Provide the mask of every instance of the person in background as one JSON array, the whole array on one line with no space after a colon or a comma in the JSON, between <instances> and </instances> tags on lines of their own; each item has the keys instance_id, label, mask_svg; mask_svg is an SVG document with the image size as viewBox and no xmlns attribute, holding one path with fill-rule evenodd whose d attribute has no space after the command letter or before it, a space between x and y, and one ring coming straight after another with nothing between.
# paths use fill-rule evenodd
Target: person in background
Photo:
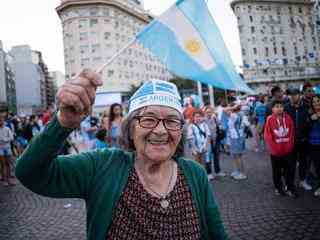
<instances>
[{"instance_id":1,"label":"person in background","mask_svg":"<svg viewBox=\"0 0 320 240\"><path fill-rule=\"evenodd\" d=\"M121 126L123 119L123 110L121 104L117 103L115 103L110 106L109 118L108 129L108 145L109 143L110 147L114 147L119 148L120 146L120 142Z\"/></svg>"},{"instance_id":2,"label":"person in background","mask_svg":"<svg viewBox=\"0 0 320 240\"><path fill-rule=\"evenodd\" d=\"M260 95L255 105L254 112L254 116L256 129L255 133L256 147L255 151L258 152L262 149L264 145L263 141L264 141L263 135L264 127L266 119L267 106L266 105L268 98L267 100L267 95Z\"/></svg>"},{"instance_id":3,"label":"person in background","mask_svg":"<svg viewBox=\"0 0 320 240\"><path fill-rule=\"evenodd\" d=\"M221 172L220 162L219 149L218 142L219 126L217 119L217 117L214 112L214 108L210 106L205 106L204 111L206 119L207 126L209 127L210 131L210 144L211 148L210 155L210 162L213 163L214 171L214 176L222 177L227 176L225 175L227 174L222 171Z\"/></svg>"},{"instance_id":4,"label":"person in background","mask_svg":"<svg viewBox=\"0 0 320 240\"><path fill-rule=\"evenodd\" d=\"M306 180L308 169L309 164L308 159L308 140L310 129L310 120L308 110L308 108L302 100L299 89L290 89L289 93L290 99L290 103L286 104L284 109L287 114L289 114L292 119L294 124L295 134L295 139L294 144L292 164L295 165L298 161L299 165L299 180L300 178L299 186L308 191L312 190L312 186L308 184Z\"/></svg>"},{"instance_id":5,"label":"person in background","mask_svg":"<svg viewBox=\"0 0 320 240\"><path fill-rule=\"evenodd\" d=\"M200 110L198 110L193 113L193 121L191 125L189 126L188 137L189 141L191 142L191 146L193 158L195 160L206 168L209 180L211 180L214 178L212 173L212 169L210 159L210 154L211 150L210 141L211 137L210 134L210 130L206 122L205 121L203 112Z\"/></svg>"},{"instance_id":6,"label":"person in background","mask_svg":"<svg viewBox=\"0 0 320 240\"><path fill-rule=\"evenodd\" d=\"M107 138L107 130L103 128L102 128L98 130L96 134L95 147L93 148L98 149L104 149L108 147L107 142L106 144Z\"/></svg>"},{"instance_id":7,"label":"person in background","mask_svg":"<svg viewBox=\"0 0 320 240\"><path fill-rule=\"evenodd\" d=\"M29 119L30 129L31 127L32 137L33 137L40 133L41 129L41 128L38 123L38 117L35 115L31 115ZM30 138L29 142L31 140Z\"/></svg>"},{"instance_id":8,"label":"person in background","mask_svg":"<svg viewBox=\"0 0 320 240\"><path fill-rule=\"evenodd\" d=\"M241 109L241 105L237 104L235 102L230 104L230 107L225 111L228 115L228 121L227 136L231 155L234 161L234 170L230 176L236 180L242 180L247 179L245 172L243 158L243 154L245 150L245 133L244 131L245 127L250 125L248 121L244 121L242 114L240 114Z\"/></svg>"},{"instance_id":9,"label":"person in background","mask_svg":"<svg viewBox=\"0 0 320 240\"><path fill-rule=\"evenodd\" d=\"M54 107L53 105L49 105L46 109L46 110L42 117L42 123L44 126L48 123L52 116L54 111Z\"/></svg>"},{"instance_id":10,"label":"person in background","mask_svg":"<svg viewBox=\"0 0 320 240\"><path fill-rule=\"evenodd\" d=\"M228 106L225 99L223 98L222 97L219 101L219 104L217 108L216 107L217 114L217 118L219 125L220 129L225 133L227 132L228 128L228 115L226 110L228 107ZM219 152L222 151L227 154L229 154L228 145L227 141L226 134L224 134L225 136L224 138L220 138L219 141Z\"/></svg>"},{"instance_id":11,"label":"person in background","mask_svg":"<svg viewBox=\"0 0 320 240\"><path fill-rule=\"evenodd\" d=\"M313 113L311 116L311 128L308 141L309 143L309 153L310 159L314 166L316 172L317 184L316 189L313 196L320 197L320 96L314 96L312 100L312 103Z\"/></svg>"},{"instance_id":12,"label":"person in background","mask_svg":"<svg viewBox=\"0 0 320 240\"><path fill-rule=\"evenodd\" d=\"M90 115L87 117L86 117L84 121L82 121L80 126L81 132L85 146L84 147L88 150L92 149L94 146L95 141L96 137L96 133L98 129L98 125L97 127L98 122Z\"/></svg>"},{"instance_id":13,"label":"person in background","mask_svg":"<svg viewBox=\"0 0 320 240\"><path fill-rule=\"evenodd\" d=\"M28 140L26 139L24 131L26 124L27 119L25 115L21 115L16 119L15 136L15 142L17 149L18 156L20 156L28 144Z\"/></svg>"},{"instance_id":14,"label":"person in background","mask_svg":"<svg viewBox=\"0 0 320 240\"><path fill-rule=\"evenodd\" d=\"M313 108L312 105L312 100L315 95L315 93L312 84L308 82L305 82L302 89L303 94L302 99L303 104L308 108L308 111L311 116Z\"/></svg>"},{"instance_id":15,"label":"person in background","mask_svg":"<svg viewBox=\"0 0 320 240\"><path fill-rule=\"evenodd\" d=\"M191 123L193 118L193 113L197 110L193 105L193 101L192 97L188 97L186 100L186 105L183 112L184 118L186 122L187 123Z\"/></svg>"},{"instance_id":16,"label":"person in background","mask_svg":"<svg viewBox=\"0 0 320 240\"><path fill-rule=\"evenodd\" d=\"M0 157L1 173L3 180L3 184L4 186L15 185L15 183L14 182L10 180L11 170L11 163L12 153L10 143L14 139L13 132L6 126L5 125L5 115L1 111L0 116Z\"/></svg>"},{"instance_id":17,"label":"person in background","mask_svg":"<svg viewBox=\"0 0 320 240\"><path fill-rule=\"evenodd\" d=\"M275 188L275 195L284 195L286 194L290 197L296 197L298 196L295 189L294 181L295 161L292 160L292 153L294 146L294 124L291 118L288 114L284 112L284 106L282 100L274 100L272 104L272 115L268 116L265 127L264 134L265 141L268 147L270 154L271 163L272 169L273 181ZM285 180L287 189L286 193L282 181L282 177L285 177Z\"/></svg>"},{"instance_id":18,"label":"person in background","mask_svg":"<svg viewBox=\"0 0 320 240\"><path fill-rule=\"evenodd\" d=\"M274 86L273 88L272 86L271 93L271 98L267 104L266 117L266 118L270 115L272 115L272 106L274 101L283 101L283 93L282 89L278 86Z\"/></svg>"},{"instance_id":19,"label":"person in background","mask_svg":"<svg viewBox=\"0 0 320 240\"><path fill-rule=\"evenodd\" d=\"M100 127L106 130L108 130L108 127L109 119L107 111L104 111L102 115L100 123Z\"/></svg>"}]
</instances>

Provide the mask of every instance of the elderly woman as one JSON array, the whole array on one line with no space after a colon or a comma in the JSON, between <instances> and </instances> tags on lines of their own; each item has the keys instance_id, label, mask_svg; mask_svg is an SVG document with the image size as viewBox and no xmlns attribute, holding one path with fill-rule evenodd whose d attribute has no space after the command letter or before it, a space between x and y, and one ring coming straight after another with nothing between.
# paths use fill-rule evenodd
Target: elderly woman
<instances>
[{"instance_id":1,"label":"elderly woman","mask_svg":"<svg viewBox=\"0 0 320 240\"><path fill-rule=\"evenodd\" d=\"M62 156L56 156L67 136L78 126L83 118L89 113L94 102L96 87L103 85L98 75L89 70L85 70L75 79L63 85L59 90L57 96L59 111L41 134L35 138L19 160L16 169L16 175L25 186L36 193L46 196L58 198L81 198L85 200L87 212L87 236L88 240L120 239L227 239L206 173L203 168L193 161L183 159L176 154L182 135L183 120L180 99L175 85L162 81L151 81L144 84L130 100L128 117L124 122L122 128L126 150L114 149L97 150L76 155Z\"/></svg>"}]
</instances>

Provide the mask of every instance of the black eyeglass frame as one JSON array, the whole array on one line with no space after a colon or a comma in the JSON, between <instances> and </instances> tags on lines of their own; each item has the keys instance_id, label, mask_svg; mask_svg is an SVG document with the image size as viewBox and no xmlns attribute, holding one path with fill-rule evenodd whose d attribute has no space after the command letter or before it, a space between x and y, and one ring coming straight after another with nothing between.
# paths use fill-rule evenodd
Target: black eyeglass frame
<instances>
[{"instance_id":1,"label":"black eyeglass frame","mask_svg":"<svg viewBox=\"0 0 320 240\"><path fill-rule=\"evenodd\" d=\"M135 116L134 119L137 119L139 124L142 128L151 129L155 129L159 124L162 120L162 122L166 130L171 131L177 131L182 130L183 127L185 123L185 121L181 119L160 118L152 116L143 116L139 115L141 116ZM157 121L155 125L151 127L148 127L141 125L141 118L145 118L144 117L156 119ZM180 127L176 129L168 128L166 124L166 120L174 120L172 121L180 122Z\"/></svg>"}]
</instances>

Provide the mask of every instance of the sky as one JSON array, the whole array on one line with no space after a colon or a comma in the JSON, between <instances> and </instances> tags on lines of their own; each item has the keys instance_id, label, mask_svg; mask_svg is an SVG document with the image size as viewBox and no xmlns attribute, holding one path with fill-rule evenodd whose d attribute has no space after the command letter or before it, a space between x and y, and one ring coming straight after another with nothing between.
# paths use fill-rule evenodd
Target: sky
<instances>
[{"instance_id":1,"label":"sky","mask_svg":"<svg viewBox=\"0 0 320 240\"><path fill-rule=\"evenodd\" d=\"M10 50L12 46L29 44L33 50L37 50L42 52L44 60L50 71L59 71L64 72L63 46L62 29L61 23L55 9L60 3L60 0L7 0L1 2L0 13L0 39L3 43L5 51ZM230 4L231 0L218 1L216 0L208 0L208 6L211 13L222 34L226 45L229 50L235 65L238 66L242 64L239 37L236 18L232 11ZM144 5L145 9L156 15L160 14L170 7L177 0L163 0L159 1L151 0L144 0Z\"/></svg>"}]
</instances>

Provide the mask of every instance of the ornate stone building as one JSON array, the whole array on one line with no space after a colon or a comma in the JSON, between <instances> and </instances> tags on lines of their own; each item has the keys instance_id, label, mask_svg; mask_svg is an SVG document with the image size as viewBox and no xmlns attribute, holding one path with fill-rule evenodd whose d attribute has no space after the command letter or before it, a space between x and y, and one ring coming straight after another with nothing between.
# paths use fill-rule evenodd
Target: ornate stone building
<instances>
[{"instance_id":1,"label":"ornate stone building","mask_svg":"<svg viewBox=\"0 0 320 240\"><path fill-rule=\"evenodd\" d=\"M66 80L70 79L83 68L89 67L96 68L104 63L120 49L133 39L134 36L150 22L153 18L148 12L143 9L142 2L137 0L64 0L56 9L62 23L63 31L64 51ZM143 81L153 78L167 80L172 76L160 62L154 58L150 52L138 44L134 44L124 52L111 64L107 67L103 73L104 86L98 89L98 92L118 92L122 94L129 91L132 84L136 85Z\"/></svg>"},{"instance_id":2,"label":"ornate stone building","mask_svg":"<svg viewBox=\"0 0 320 240\"><path fill-rule=\"evenodd\" d=\"M277 84L284 88L298 86L307 80L318 82L320 78L320 73L319 36L317 30L317 26L320 22L317 22L317 12L315 9L314 2L309 0L235 0L231 2L231 6L238 20L238 26L242 51L243 67L243 74L246 81L250 86L260 92L264 92L272 86Z\"/></svg>"}]
</instances>

